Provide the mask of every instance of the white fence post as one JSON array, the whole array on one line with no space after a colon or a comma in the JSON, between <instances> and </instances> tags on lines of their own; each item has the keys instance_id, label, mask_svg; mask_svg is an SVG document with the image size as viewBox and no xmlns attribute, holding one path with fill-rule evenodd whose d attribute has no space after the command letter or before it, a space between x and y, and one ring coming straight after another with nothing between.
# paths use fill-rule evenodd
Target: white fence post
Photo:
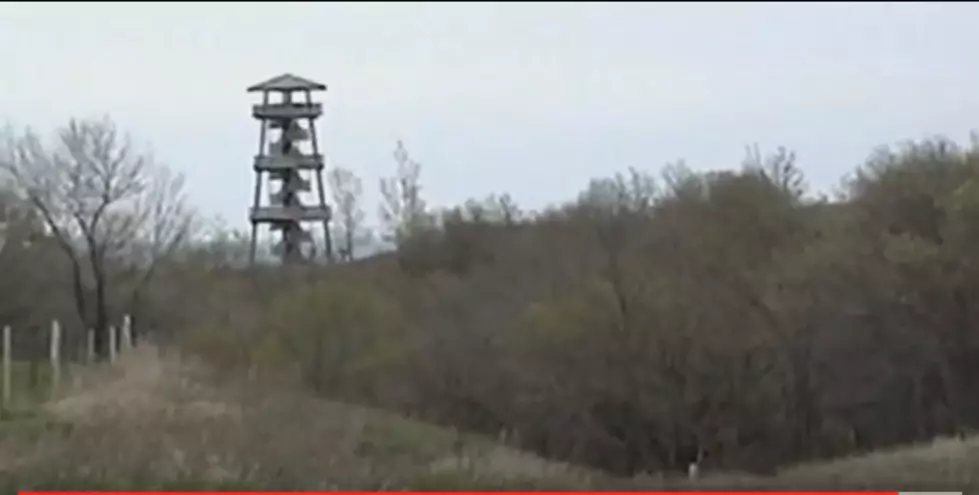
<instances>
[{"instance_id":1,"label":"white fence post","mask_svg":"<svg viewBox=\"0 0 979 495\"><path fill-rule=\"evenodd\" d=\"M53 320L51 326L49 355L50 359L51 385L51 391L52 395L56 395L60 388L61 373L60 360L61 334L61 328L58 320Z\"/></svg>"},{"instance_id":2,"label":"white fence post","mask_svg":"<svg viewBox=\"0 0 979 495\"><path fill-rule=\"evenodd\" d=\"M121 348L122 352L127 353L133 348L133 339L131 317L128 315L124 315L121 330L122 330L121 341L122 345Z\"/></svg>"},{"instance_id":3,"label":"white fence post","mask_svg":"<svg viewBox=\"0 0 979 495\"><path fill-rule=\"evenodd\" d=\"M12 340L11 335L12 331L10 326L3 326L2 335L2 368L0 368L0 374L2 374L2 392L0 392L0 411L10 409L12 393L11 387L12 377Z\"/></svg>"}]
</instances>

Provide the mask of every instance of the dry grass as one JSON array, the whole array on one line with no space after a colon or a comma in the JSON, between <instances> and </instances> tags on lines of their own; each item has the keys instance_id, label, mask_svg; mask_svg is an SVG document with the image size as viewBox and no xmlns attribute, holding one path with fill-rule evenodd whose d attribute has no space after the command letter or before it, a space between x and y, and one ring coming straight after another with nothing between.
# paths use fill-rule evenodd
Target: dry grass
<instances>
[{"instance_id":1,"label":"dry grass","mask_svg":"<svg viewBox=\"0 0 979 495\"><path fill-rule=\"evenodd\" d=\"M809 491L959 491L979 494L979 438L957 439L938 439L928 444L909 446L820 462L802 464L781 470L773 477L760 477L738 474L712 474L696 481L655 479L647 478L642 484L649 487L680 490L776 490Z\"/></svg>"},{"instance_id":2,"label":"dry grass","mask_svg":"<svg viewBox=\"0 0 979 495\"><path fill-rule=\"evenodd\" d=\"M455 433L378 411L311 398L298 393L278 391L251 383L250 388L215 385L199 366L173 355L162 357L155 348L147 347L132 352L114 366L91 369L76 378L63 396L45 405L43 418L21 423L0 440L0 476L15 480L21 489L212 487L323 490L366 490L408 488L504 488L510 484L527 487L540 483L560 489L589 483L584 472L475 438L466 438L460 443Z\"/></svg>"},{"instance_id":3,"label":"dry grass","mask_svg":"<svg viewBox=\"0 0 979 495\"><path fill-rule=\"evenodd\" d=\"M899 448L824 462L803 465L783 470L779 475L780 482L813 487L845 487L854 489L921 490L962 490L968 493L979 493L979 438L974 437L965 439L951 438L937 439L928 444Z\"/></svg>"},{"instance_id":4,"label":"dry grass","mask_svg":"<svg viewBox=\"0 0 979 495\"><path fill-rule=\"evenodd\" d=\"M90 369L75 377L63 396L45 405L43 415L7 423L0 431L0 489L4 493L20 489L133 489L398 490L689 489L873 489L877 490L950 489L979 492L979 440L945 439L921 446L795 467L768 478L714 474L693 482L678 478L641 477L630 480L617 480L534 456L477 437L460 437L453 432L378 411L311 398L297 392L259 386L220 386L208 379L202 367L174 355L163 357L155 348L145 347L130 353L115 366Z\"/></svg>"}]
</instances>

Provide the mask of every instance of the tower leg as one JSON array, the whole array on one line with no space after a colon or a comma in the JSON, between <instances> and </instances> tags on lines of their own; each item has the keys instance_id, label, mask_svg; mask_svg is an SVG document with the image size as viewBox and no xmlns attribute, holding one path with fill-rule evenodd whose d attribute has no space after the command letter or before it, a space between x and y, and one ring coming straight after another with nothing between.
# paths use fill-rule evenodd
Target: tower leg
<instances>
[{"instance_id":1,"label":"tower leg","mask_svg":"<svg viewBox=\"0 0 979 495\"><path fill-rule=\"evenodd\" d=\"M255 261L256 256L257 244L257 235L258 225L256 222L252 222L251 237L250 243L249 260L249 264L253 265Z\"/></svg>"},{"instance_id":2,"label":"tower leg","mask_svg":"<svg viewBox=\"0 0 979 495\"><path fill-rule=\"evenodd\" d=\"M325 254L327 262L332 263L334 260L334 252L331 233L329 227L329 220L323 220L324 238L324 244ZM317 170L316 173L320 207L326 208L325 190L324 185L323 174L321 170Z\"/></svg>"},{"instance_id":3,"label":"tower leg","mask_svg":"<svg viewBox=\"0 0 979 495\"><path fill-rule=\"evenodd\" d=\"M257 222L252 221L251 240L250 246L249 263L253 265L255 261L257 246L258 224ZM262 176L261 172L257 172L255 182L254 193L253 208L258 208L260 205L260 200L262 188Z\"/></svg>"},{"instance_id":4,"label":"tower leg","mask_svg":"<svg viewBox=\"0 0 979 495\"><path fill-rule=\"evenodd\" d=\"M254 265L256 256L257 244L258 226L257 222L252 221L252 226L249 257L249 264ZM262 186L262 173L256 170L253 204L253 208L257 208L260 206ZM260 125L260 133L258 149L258 156L264 156L266 147L267 133L268 124L263 120ZM263 93L263 105L269 104L269 94L267 91Z\"/></svg>"},{"instance_id":5,"label":"tower leg","mask_svg":"<svg viewBox=\"0 0 979 495\"><path fill-rule=\"evenodd\" d=\"M323 220L324 238L324 246L326 259L328 263L334 262L334 252L331 233L329 227L329 220ZM315 171L319 196L319 203L321 207L326 208L326 200L322 168ZM318 155L320 151L315 120L309 119L308 124L312 146L313 155ZM312 102L310 91L305 91L307 104Z\"/></svg>"}]
</instances>

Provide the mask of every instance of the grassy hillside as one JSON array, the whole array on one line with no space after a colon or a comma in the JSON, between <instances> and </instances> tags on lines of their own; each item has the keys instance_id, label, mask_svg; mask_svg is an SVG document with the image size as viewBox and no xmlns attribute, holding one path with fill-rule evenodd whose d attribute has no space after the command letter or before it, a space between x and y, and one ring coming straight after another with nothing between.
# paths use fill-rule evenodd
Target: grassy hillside
<instances>
[{"instance_id":1,"label":"grassy hillside","mask_svg":"<svg viewBox=\"0 0 979 495\"><path fill-rule=\"evenodd\" d=\"M0 423L0 488L4 494L20 490L108 489L399 490L421 490L750 489L896 489L979 488L979 440L939 440L933 444L791 468L769 478L710 473L697 481L648 476L620 480L596 472L545 460L482 438L458 433L375 410L310 398L297 393L256 386L216 387L198 368L172 356L163 358L151 347L130 354L115 367L90 370L72 380L71 389L26 417L22 415Z\"/></svg>"},{"instance_id":2,"label":"grassy hillside","mask_svg":"<svg viewBox=\"0 0 979 495\"><path fill-rule=\"evenodd\" d=\"M19 417L0 423L0 472L6 489L120 489L232 488L245 489L334 489L353 490L465 488L482 489L586 487L601 481L600 476L511 449L482 438L460 434L379 411L305 397L301 394L242 387L216 388L193 367L173 357L160 358L154 349L141 349L113 367L86 372L64 396L41 407L32 417Z\"/></svg>"},{"instance_id":3,"label":"grassy hillside","mask_svg":"<svg viewBox=\"0 0 979 495\"><path fill-rule=\"evenodd\" d=\"M939 438L929 443L880 451L865 455L846 457L825 462L806 464L785 469L779 473L779 481L782 485L811 487L816 489L827 488L899 490L963 490L969 493L979 493L979 437L963 438Z\"/></svg>"}]
</instances>

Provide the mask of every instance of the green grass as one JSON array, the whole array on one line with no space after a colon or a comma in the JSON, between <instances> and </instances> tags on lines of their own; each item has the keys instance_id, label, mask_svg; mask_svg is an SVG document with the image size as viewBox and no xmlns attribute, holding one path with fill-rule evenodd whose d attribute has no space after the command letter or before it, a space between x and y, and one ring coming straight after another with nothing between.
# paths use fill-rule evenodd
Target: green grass
<instances>
[{"instance_id":1,"label":"green grass","mask_svg":"<svg viewBox=\"0 0 979 495\"><path fill-rule=\"evenodd\" d=\"M52 380L51 365L46 362L40 362L33 364L27 361L12 361L11 366L11 404L3 404L1 410L5 413L25 408L29 409L49 398L51 392Z\"/></svg>"}]
</instances>

